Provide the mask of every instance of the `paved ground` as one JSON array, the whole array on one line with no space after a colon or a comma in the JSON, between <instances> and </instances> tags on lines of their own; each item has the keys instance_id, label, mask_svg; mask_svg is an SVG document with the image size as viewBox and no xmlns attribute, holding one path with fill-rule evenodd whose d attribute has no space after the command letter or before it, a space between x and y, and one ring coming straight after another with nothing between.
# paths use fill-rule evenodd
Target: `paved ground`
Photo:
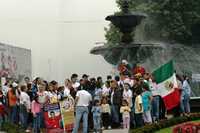
<instances>
[{"instance_id":1,"label":"paved ground","mask_svg":"<svg viewBox=\"0 0 200 133\"><path fill-rule=\"evenodd\" d=\"M126 129L116 129L112 130L104 130L103 133L128 133L128 130Z\"/></svg>"}]
</instances>

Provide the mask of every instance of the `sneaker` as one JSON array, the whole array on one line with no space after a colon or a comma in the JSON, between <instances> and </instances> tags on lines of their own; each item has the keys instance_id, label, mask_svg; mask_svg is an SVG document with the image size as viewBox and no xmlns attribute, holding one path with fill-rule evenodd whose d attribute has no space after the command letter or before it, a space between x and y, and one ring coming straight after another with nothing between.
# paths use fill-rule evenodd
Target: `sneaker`
<instances>
[{"instance_id":1,"label":"sneaker","mask_svg":"<svg viewBox=\"0 0 200 133\"><path fill-rule=\"evenodd\" d=\"M112 129L110 125L108 128L108 129Z\"/></svg>"},{"instance_id":2,"label":"sneaker","mask_svg":"<svg viewBox=\"0 0 200 133\"><path fill-rule=\"evenodd\" d=\"M28 129L24 131L27 133L29 133L32 132Z\"/></svg>"}]
</instances>

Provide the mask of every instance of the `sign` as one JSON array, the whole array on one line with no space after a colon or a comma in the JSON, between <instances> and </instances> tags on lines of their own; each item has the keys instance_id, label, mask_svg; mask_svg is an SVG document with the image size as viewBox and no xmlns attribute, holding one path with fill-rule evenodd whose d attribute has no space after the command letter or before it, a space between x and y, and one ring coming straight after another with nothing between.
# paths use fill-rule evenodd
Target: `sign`
<instances>
[{"instance_id":1,"label":"sign","mask_svg":"<svg viewBox=\"0 0 200 133\"><path fill-rule=\"evenodd\" d=\"M64 127L64 130L67 131L71 131L73 129L74 123L74 100L72 96L70 96L66 97L63 101L60 101L61 114Z\"/></svg>"},{"instance_id":2,"label":"sign","mask_svg":"<svg viewBox=\"0 0 200 133\"><path fill-rule=\"evenodd\" d=\"M45 111L44 115L46 128L51 129L61 128L61 122L62 124L61 117L60 108L59 103L56 103L52 104L48 104L44 106L44 111Z\"/></svg>"}]
</instances>

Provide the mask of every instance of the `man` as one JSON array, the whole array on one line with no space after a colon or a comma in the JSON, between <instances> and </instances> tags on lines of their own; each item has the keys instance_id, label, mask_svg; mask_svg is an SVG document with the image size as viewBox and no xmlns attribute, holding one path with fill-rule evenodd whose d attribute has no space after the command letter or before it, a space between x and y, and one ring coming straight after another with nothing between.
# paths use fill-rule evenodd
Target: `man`
<instances>
[{"instance_id":1,"label":"man","mask_svg":"<svg viewBox=\"0 0 200 133\"><path fill-rule=\"evenodd\" d=\"M111 111L112 117L111 115L112 120L112 124L114 125L112 125L115 129L115 127L119 127L120 125L120 117L119 119L120 113L120 108L122 101L121 102L122 98L122 95L121 90L120 90L116 81L112 80L110 85L111 89L110 93L111 99Z\"/></svg>"},{"instance_id":2,"label":"man","mask_svg":"<svg viewBox=\"0 0 200 133\"><path fill-rule=\"evenodd\" d=\"M77 90L80 85L80 83L78 81L78 75L76 74L72 74L71 78L72 86L76 92Z\"/></svg>"},{"instance_id":3,"label":"man","mask_svg":"<svg viewBox=\"0 0 200 133\"><path fill-rule=\"evenodd\" d=\"M77 91L77 92L75 100L76 112L75 120L76 118L75 126L73 132L74 133L78 133L79 125L81 118L83 119L83 133L88 133L88 114L89 112L88 107L91 100L92 102L92 97L90 93L85 90L81 90Z\"/></svg>"}]
</instances>

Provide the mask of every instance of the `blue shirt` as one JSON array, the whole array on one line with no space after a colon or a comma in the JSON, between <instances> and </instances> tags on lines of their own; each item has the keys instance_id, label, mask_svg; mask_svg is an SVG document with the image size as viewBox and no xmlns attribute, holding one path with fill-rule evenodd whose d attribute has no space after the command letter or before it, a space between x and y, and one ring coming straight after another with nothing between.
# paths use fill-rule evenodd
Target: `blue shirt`
<instances>
[{"instance_id":1,"label":"blue shirt","mask_svg":"<svg viewBox=\"0 0 200 133\"><path fill-rule=\"evenodd\" d=\"M100 117L101 115L101 106L93 106L91 112L93 113L93 117Z\"/></svg>"},{"instance_id":2,"label":"blue shirt","mask_svg":"<svg viewBox=\"0 0 200 133\"><path fill-rule=\"evenodd\" d=\"M150 98L152 95L150 91L144 91L142 94L143 107L144 111L145 112L150 110L151 108L151 103Z\"/></svg>"}]
</instances>

